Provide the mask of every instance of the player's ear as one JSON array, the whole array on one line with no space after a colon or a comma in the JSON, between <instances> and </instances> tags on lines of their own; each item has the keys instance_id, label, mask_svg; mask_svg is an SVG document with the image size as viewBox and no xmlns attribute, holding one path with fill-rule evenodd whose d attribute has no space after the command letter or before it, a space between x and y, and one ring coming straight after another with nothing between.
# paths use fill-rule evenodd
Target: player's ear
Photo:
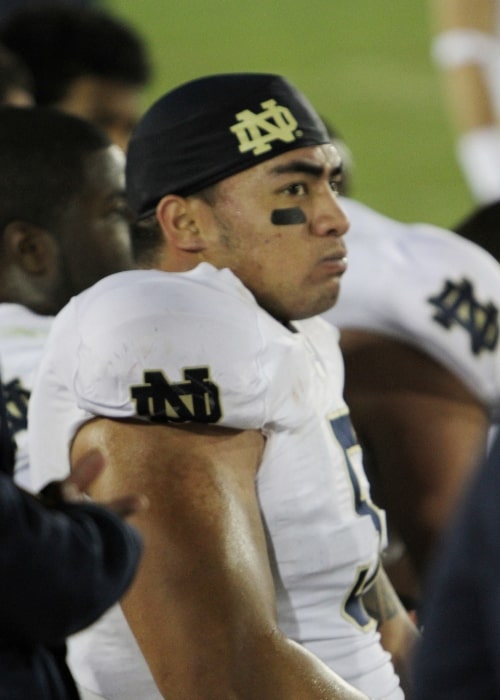
<instances>
[{"instance_id":1,"label":"player's ear","mask_svg":"<svg viewBox=\"0 0 500 700\"><path fill-rule=\"evenodd\" d=\"M52 261L56 244L54 237L45 229L25 221L15 220L7 224L3 231L4 251L12 263L15 264L28 274L37 275L43 274L49 270Z\"/></svg>"},{"instance_id":2,"label":"player's ear","mask_svg":"<svg viewBox=\"0 0 500 700\"><path fill-rule=\"evenodd\" d=\"M156 212L157 218L170 245L181 250L193 252L201 251L205 247L198 222L198 214L196 204L193 199L169 194L162 198L157 206Z\"/></svg>"}]
</instances>

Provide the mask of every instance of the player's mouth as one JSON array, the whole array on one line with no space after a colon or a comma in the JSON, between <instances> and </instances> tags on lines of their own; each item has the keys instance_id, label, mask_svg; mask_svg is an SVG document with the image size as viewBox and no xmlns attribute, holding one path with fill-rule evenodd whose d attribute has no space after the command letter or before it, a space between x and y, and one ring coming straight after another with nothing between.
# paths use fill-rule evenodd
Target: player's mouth
<instances>
[{"instance_id":1,"label":"player's mouth","mask_svg":"<svg viewBox=\"0 0 500 700\"><path fill-rule=\"evenodd\" d=\"M346 252L344 251L338 253L323 257L320 262L321 267L327 271L334 276L340 276L344 274L347 269L348 265L348 260Z\"/></svg>"}]
</instances>

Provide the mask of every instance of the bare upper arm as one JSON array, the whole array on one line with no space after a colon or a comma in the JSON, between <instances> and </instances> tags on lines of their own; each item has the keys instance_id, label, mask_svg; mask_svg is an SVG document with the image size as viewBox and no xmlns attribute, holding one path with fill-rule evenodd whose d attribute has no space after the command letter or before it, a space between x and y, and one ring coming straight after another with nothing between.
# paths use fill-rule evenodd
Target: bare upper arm
<instances>
[{"instance_id":1,"label":"bare upper arm","mask_svg":"<svg viewBox=\"0 0 500 700\"><path fill-rule=\"evenodd\" d=\"M186 428L99 419L85 425L78 434L72 447L72 460L90 448L97 447L104 452L108 465L91 493L96 499L107 500L122 493L137 492L147 495L150 508L134 520L145 538L145 552L137 578L122 606L158 683L174 667L186 676L206 673L204 666L211 645L219 646L220 657L231 658L234 651L230 646L244 643L244 637L253 627L262 625L261 634L270 633L274 619L274 592L267 564L266 546L255 492L254 483L263 447L263 438L258 432L196 427ZM234 617L239 623L226 625ZM166 648L170 656L165 664Z\"/></svg>"},{"instance_id":2,"label":"bare upper arm","mask_svg":"<svg viewBox=\"0 0 500 700\"><path fill-rule=\"evenodd\" d=\"M343 330L341 344L346 366L346 398L360 441L366 452L375 497L385 506L419 566L424 567L438 533L448 518L464 485L484 449L489 423L486 409L455 375L429 357L409 346L387 337L362 331Z\"/></svg>"}]
</instances>

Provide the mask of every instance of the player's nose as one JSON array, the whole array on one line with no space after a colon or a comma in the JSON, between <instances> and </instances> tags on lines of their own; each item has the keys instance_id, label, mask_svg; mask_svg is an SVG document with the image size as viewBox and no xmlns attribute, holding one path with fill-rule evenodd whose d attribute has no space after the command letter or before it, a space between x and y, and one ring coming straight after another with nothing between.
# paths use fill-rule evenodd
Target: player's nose
<instances>
[{"instance_id":1,"label":"player's nose","mask_svg":"<svg viewBox=\"0 0 500 700\"><path fill-rule=\"evenodd\" d=\"M329 188L321 199L314 222L314 234L322 236L331 235L342 236L347 233L349 226L349 221L347 216L339 201L337 194Z\"/></svg>"}]
</instances>

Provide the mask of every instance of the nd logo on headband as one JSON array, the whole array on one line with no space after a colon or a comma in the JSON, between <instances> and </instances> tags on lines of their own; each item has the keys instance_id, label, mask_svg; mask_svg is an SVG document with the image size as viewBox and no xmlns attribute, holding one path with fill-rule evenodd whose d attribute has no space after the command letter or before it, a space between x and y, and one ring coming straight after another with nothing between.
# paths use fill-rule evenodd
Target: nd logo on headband
<instances>
[{"instance_id":1,"label":"nd logo on headband","mask_svg":"<svg viewBox=\"0 0 500 700\"><path fill-rule=\"evenodd\" d=\"M239 152L244 153L250 151L256 156L271 150L271 142L278 140L288 143L295 141L297 137L295 130L298 124L288 108L277 104L275 99L270 99L261 103L263 111L257 114L248 109L241 111L235 115L238 122L229 128L239 139Z\"/></svg>"}]
</instances>

